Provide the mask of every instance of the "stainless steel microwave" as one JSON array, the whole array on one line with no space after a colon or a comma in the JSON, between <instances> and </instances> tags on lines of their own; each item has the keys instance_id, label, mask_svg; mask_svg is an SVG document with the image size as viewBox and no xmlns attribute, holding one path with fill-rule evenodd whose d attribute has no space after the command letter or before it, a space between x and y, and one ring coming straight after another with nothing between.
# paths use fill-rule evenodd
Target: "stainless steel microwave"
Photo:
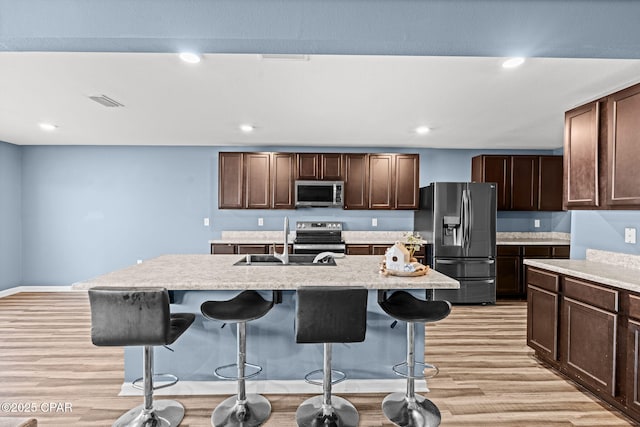
<instances>
[{"instance_id":1,"label":"stainless steel microwave","mask_svg":"<svg viewBox=\"0 0 640 427\"><path fill-rule=\"evenodd\" d=\"M302 180L300 181L295 181L295 207L343 207L343 197L344 181L312 181Z\"/></svg>"}]
</instances>

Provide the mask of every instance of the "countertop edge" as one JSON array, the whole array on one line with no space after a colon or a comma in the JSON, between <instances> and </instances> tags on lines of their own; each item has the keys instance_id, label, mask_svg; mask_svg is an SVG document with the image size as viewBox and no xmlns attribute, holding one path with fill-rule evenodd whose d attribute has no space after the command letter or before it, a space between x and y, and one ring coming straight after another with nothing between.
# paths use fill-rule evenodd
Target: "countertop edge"
<instances>
[{"instance_id":1,"label":"countertop edge","mask_svg":"<svg viewBox=\"0 0 640 427\"><path fill-rule=\"evenodd\" d=\"M618 288L635 292L640 292L640 272L635 269L626 268L615 265L585 260L544 260L524 259L523 263L526 265L551 271L557 273L595 282ZM596 273L591 270L600 271Z\"/></svg>"}]
</instances>

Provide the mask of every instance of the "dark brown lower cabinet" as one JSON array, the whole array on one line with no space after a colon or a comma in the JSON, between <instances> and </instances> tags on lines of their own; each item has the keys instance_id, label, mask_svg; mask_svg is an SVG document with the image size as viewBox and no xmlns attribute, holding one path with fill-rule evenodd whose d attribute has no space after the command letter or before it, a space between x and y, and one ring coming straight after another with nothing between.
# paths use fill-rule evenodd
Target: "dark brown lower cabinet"
<instances>
[{"instance_id":1,"label":"dark brown lower cabinet","mask_svg":"<svg viewBox=\"0 0 640 427\"><path fill-rule=\"evenodd\" d=\"M366 244L349 244L347 245L346 246L346 254L349 255L369 255L371 254L371 250L370 245Z\"/></svg>"},{"instance_id":2,"label":"dark brown lower cabinet","mask_svg":"<svg viewBox=\"0 0 640 427\"><path fill-rule=\"evenodd\" d=\"M528 266L526 275L528 288L527 343L534 350L537 357L559 372L587 389L600 399L622 411L636 421L640 423L640 294L554 272Z\"/></svg>"},{"instance_id":3,"label":"dark brown lower cabinet","mask_svg":"<svg viewBox=\"0 0 640 427\"><path fill-rule=\"evenodd\" d=\"M615 396L616 335L618 315L566 297L563 302L563 328L566 350L564 355L567 373L574 377L581 382L589 384L598 391Z\"/></svg>"},{"instance_id":4,"label":"dark brown lower cabinet","mask_svg":"<svg viewBox=\"0 0 640 427\"><path fill-rule=\"evenodd\" d=\"M267 249L267 245L261 244L238 244L236 253L241 254L265 254L269 253Z\"/></svg>"}]
</instances>

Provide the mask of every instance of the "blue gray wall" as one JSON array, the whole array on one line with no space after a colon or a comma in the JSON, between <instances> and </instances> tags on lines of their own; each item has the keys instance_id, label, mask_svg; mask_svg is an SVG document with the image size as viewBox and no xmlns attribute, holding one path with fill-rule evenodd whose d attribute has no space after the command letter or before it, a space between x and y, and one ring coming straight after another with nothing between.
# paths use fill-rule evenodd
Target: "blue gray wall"
<instances>
[{"instance_id":1,"label":"blue gray wall","mask_svg":"<svg viewBox=\"0 0 640 427\"><path fill-rule=\"evenodd\" d=\"M587 248L640 255L640 245L624 243L624 227L634 227L640 233L640 211L571 211L571 258L584 259ZM640 238L639 233L636 238Z\"/></svg>"},{"instance_id":2,"label":"blue gray wall","mask_svg":"<svg viewBox=\"0 0 640 427\"><path fill-rule=\"evenodd\" d=\"M0 141L0 291L21 284L22 254L21 215L21 194L22 188L21 151L20 147Z\"/></svg>"}]
</instances>

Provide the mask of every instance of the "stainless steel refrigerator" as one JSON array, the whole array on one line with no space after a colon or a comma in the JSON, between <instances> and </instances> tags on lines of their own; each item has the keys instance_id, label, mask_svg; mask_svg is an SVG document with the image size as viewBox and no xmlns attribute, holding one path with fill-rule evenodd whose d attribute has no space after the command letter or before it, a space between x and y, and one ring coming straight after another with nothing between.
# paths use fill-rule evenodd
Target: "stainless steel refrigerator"
<instances>
[{"instance_id":1,"label":"stainless steel refrigerator","mask_svg":"<svg viewBox=\"0 0 640 427\"><path fill-rule=\"evenodd\" d=\"M420 189L420 209L414 214L414 229L428 242L426 254L428 264L434 269L459 281L460 290L433 290L432 299L447 300L453 303L495 303L496 297L495 285L496 251L496 185L491 183L458 183L436 182Z\"/></svg>"}]
</instances>

